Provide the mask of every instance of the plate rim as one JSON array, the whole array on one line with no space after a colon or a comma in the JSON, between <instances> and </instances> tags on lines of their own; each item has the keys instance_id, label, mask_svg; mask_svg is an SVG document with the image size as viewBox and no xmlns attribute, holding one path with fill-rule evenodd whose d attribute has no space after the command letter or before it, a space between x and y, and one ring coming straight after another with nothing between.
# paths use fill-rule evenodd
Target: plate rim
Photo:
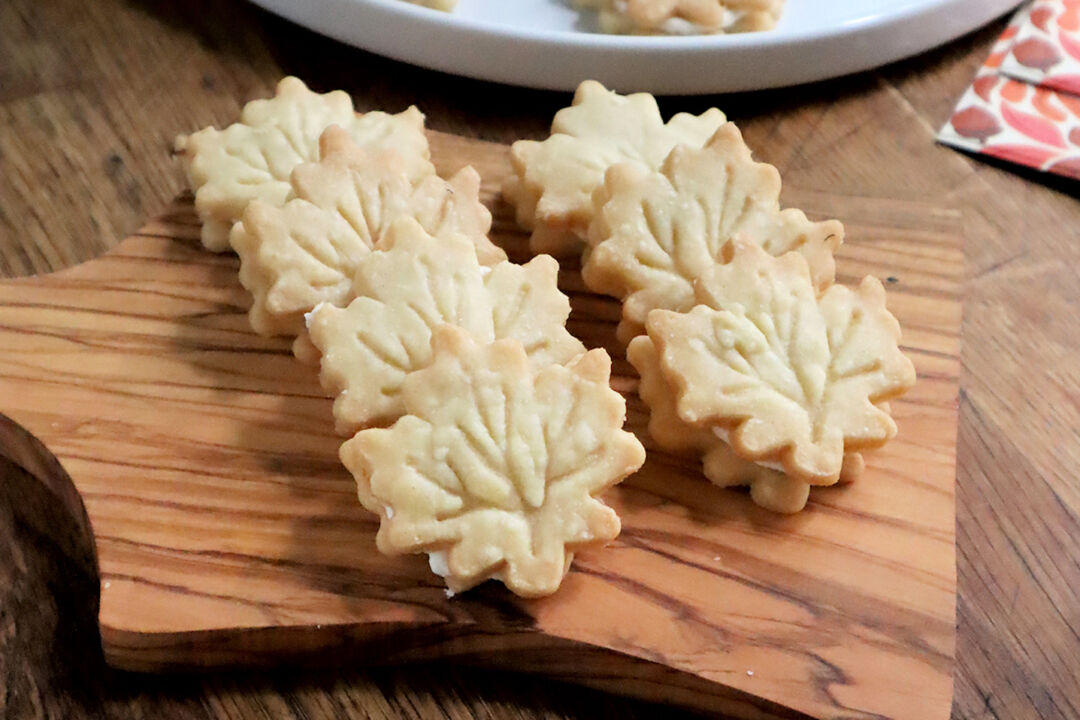
<instances>
[{"instance_id":1,"label":"plate rim","mask_svg":"<svg viewBox=\"0 0 1080 720\"><path fill-rule=\"evenodd\" d=\"M841 25L833 25L810 31L785 29L755 32L684 35L626 35L578 30L526 29L438 10L403 0L343 0L354 4L375 6L390 14L397 14L437 26L519 40L537 40L613 48L650 50L663 49L683 50L716 49L731 47L771 47L841 37L869 26L900 22L943 11L959 4L958 0L909 0L893 10L861 17ZM1003 4L1012 3L1015 8L1027 0L1004 0ZM993 6L992 0L987 0L987 6ZM261 6L263 2L252 0Z\"/></svg>"},{"instance_id":2,"label":"plate rim","mask_svg":"<svg viewBox=\"0 0 1080 720\"><path fill-rule=\"evenodd\" d=\"M546 90L573 91L580 82L591 77L621 92L646 91L658 95L702 95L795 86L869 70L933 49L976 29L1018 7L1024 0L906 0L892 11L812 30L693 36L625 36L580 31L515 27L440 11L399 0L249 0L265 10L335 40L389 58L425 68L479 80Z\"/></svg>"}]
</instances>

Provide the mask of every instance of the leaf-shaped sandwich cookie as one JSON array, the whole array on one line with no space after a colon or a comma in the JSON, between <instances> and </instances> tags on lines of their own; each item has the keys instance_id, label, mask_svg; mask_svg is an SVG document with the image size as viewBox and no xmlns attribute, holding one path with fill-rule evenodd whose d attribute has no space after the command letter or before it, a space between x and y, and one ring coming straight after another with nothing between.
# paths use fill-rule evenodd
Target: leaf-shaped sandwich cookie
<instances>
[{"instance_id":1,"label":"leaf-shaped sandwich cookie","mask_svg":"<svg viewBox=\"0 0 1080 720\"><path fill-rule=\"evenodd\" d=\"M492 216L479 199L480 176L470 167L464 168L448 181L432 174L416 180L407 161L393 147L377 150L358 146L346 130L332 125L320 138L320 162L300 164L291 174L291 187L295 197L280 207L260 200L252 201L232 232L230 241L240 257L240 281L254 297L249 316L253 329L263 335L300 335L304 330L304 315L322 302L343 306L351 298L353 276L360 260L374 248L394 219L411 216L433 237L460 235L472 240L484 265L506 260L505 253L487 238Z\"/></svg>"},{"instance_id":2,"label":"leaf-shaped sandwich cookie","mask_svg":"<svg viewBox=\"0 0 1080 720\"><path fill-rule=\"evenodd\" d=\"M577 6L598 11L600 28L609 33L661 33L682 34L762 31L774 27L783 9L783 0L576 0Z\"/></svg>"},{"instance_id":3,"label":"leaf-shaped sandwich cookie","mask_svg":"<svg viewBox=\"0 0 1080 720\"><path fill-rule=\"evenodd\" d=\"M316 160L320 135L329 125L338 125L346 129L357 143L366 148L394 148L405 160L410 178L420 178L434 173L424 129L424 117L414 106L394 116L378 111L357 115L349 95L342 91L319 94L312 92L297 78L287 77L279 82L274 98L251 101L243 109L240 121L222 130L206 128L191 135L178 137L174 146L183 160L195 197L195 206L202 223L202 242L208 249L219 252L229 249L229 233L234 223L240 219L249 202L257 199L279 207L291 197L290 173L299 164Z\"/></svg>"},{"instance_id":4,"label":"leaf-shaped sandwich cookie","mask_svg":"<svg viewBox=\"0 0 1080 720\"><path fill-rule=\"evenodd\" d=\"M582 271L585 284L594 291L623 299L623 316L618 335L625 342L643 331L646 316L653 308L687 311L694 305L694 280L722 260L722 251L736 237L757 243L776 256L795 249L807 258L815 287L822 290L833 282L835 271L834 252L843 241L844 228L839 221L811 222L801 210L779 208L781 178L775 167L754 161L736 125L727 122L703 148L676 146L657 172L632 165L617 165L608 170L604 183L594 194L595 211L588 238L589 245Z\"/></svg>"},{"instance_id":5,"label":"leaf-shaped sandwich cookie","mask_svg":"<svg viewBox=\"0 0 1080 720\"><path fill-rule=\"evenodd\" d=\"M406 0L407 2L437 10L440 10L446 12L450 12L454 10L457 4L457 0Z\"/></svg>"},{"instance_id":6,"label":"leaf-shaped sandwich cookie","mask_svg":"<svg viewBox=\"0 0 1080 720\"><path fill-rule=\"evenodd\" d=\"M504 339L484 346L459 327L443 326L434 332L432 364L404 379L402 397L407 413L390 428L363 430L341 447L341 459L357 480L360 501L381 518L376 544L386 554L429 552L432 570L443 576L450 591L459 592L487 579L498 579L517 595L532 597L548 595L558 589L577 549L608 543L620 532L619 516L597 496L642 466L646 453L634 435L622 429L626 403L609 385L610 359L603 350L588 351L566 365L551 365L535 371L520 340Z\"/></svg>"},{"instance_id":7,"label":"leaf-shaped sandwich cookie","mask_svg":"<svg viewBox=\"0 0 1080 720\"><path fill-rule=\"evenodd\" d=\"M413 218L395 220L378 249L359 261L352 286L356 297L343 309L323 303L309 315L308 328L313 343L322 354L321 379L324 387L336 396L334 413L340 433L351 434L362 428L395 421L405 410L401 384L407 375L428 365L431 359L431 339L434 329L443 324L456 325L483 344L507 337L521 341L534 367L567 362L585 349L564 327L570 310L568 299L557 289L557 263L549 256L538 256L525 265L502 262L488 268L478 262L475 244L460 234L433 239Z\"/></svg>"},{"instance_id":8,"label":"leaf-shaped sandwich cookie","mask_svg":"<svg viewBox=\"0 0 1080 720\"><path fill-rule=\"evenodd\" d=\"M518 223L532 232L531 245L534 252L565 254L574 251L585 237L592 214L592 192L602 183L607 167L624 162L635 163L649 170L658 168L675 145L702 146L725 121L724 114L714 108L699 116L678 114L665 124L654 98L649 94L618 95L594 81L585 81L579 86L571 106L558 111L553 121L550 138L543 141L517 141L511 149L513 172L504 183L503 194L515 207Z\"/></svg>"},{"instance_id":9,"label":"leaf-shaped sandwich cookie","mask_svg":"<svg viewBox=\"0 0 1080 720\"><path fill-rule=\"evenodd\" d=\"M676 393L664 374L655 345L649 336L634 337L627 349L627 358L640 375L639 394L650 410L648 429L651 437L658 448L669 452L702 456L704 476L721 487L749 485L751 497L756 504L775 512L794 513L803 509L809 497L810 483L784 474L775 464L764 465L740 458L711 427L705 424L692 425L682 420L677 411ZM839 482L849 482L855 479L865 466L861 453L849 452L844 457Z\"/></svg>"},{"instance_id":10,"label":"leaf-shaped sandwich cookie","mask_svg":"<svg viewBox=\"0 0 1080 720\"><path fill-rule=\"evenodd\" d=\"M655 343L665 376L675 389L679 418L693 425L708 425L725 436L734 451L743 459L777 464L788 476L813 484L832 484L840 477L845 453L882 445L895 434L897 427L881 403L906 391L916 381L913 365L899 349L900 326L885 306L885 292L879 280L867 276L855 290L834 284L820 295L816 294L805 257L793 252L775 258L755 243L735 242L730 263L715 265L697 284L699 305L685 313L654 309L647 318L648 337Z\"/></svg>"}]
</instances>

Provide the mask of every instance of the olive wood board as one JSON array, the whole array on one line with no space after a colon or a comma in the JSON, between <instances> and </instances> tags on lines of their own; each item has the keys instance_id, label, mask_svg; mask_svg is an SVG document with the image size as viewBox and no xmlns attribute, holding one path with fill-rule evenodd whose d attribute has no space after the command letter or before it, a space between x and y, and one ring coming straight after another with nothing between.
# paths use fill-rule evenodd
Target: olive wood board
<instances>
[{"instance_id":1,"label":"olive wood board","mask_svg":"<svg viewBox=\"0 0 1080 720\"><path fill-rule=\"evenodd\" d=\"M612 384L628 401L628 425L650 449L644 468L605 496L623 518L622 535L608 548L579 553L561 589L549 598L523 601L493 582L449 599L423 556L383 557L375 549L376 519L358 504L353 480L339 463L329 401L313 370L292 358L289 341L253 335L245 316L249 298L237 280L237 257L204 251L190 195L98 259L54 274L0 282L0 413L0 454L40 478L79 522L89 520L100 568L100 624L105 657L115 667L148 671L274 664L381 664L440 659L510 668L737 717L888 718L922 720L947 717L951 705L955 604L955 458L963 265L959 213L919 202L785 189L784 203L845 221L848 239L838 258L839 281L851 283L870 273L887 280L888 304L904 327L903 347L917 366L918 383L892 406L901 433L887 447L867 454L867 472L853 485L813 490L807 510L790 517L754 507L744 491L717 488L703 479L698 463L652 449L634 374L614 336L620 305L585 290L575 261L561 263L560 285L573 301L569 329L591 347L605 347L615 359ZM496 191L509 168L507 146L432 132L433 157L443 175L471 163L484 177L483 195L494 214L493 238L517 263L528 260L527 240Z\"/></svg>"}]
</instances>

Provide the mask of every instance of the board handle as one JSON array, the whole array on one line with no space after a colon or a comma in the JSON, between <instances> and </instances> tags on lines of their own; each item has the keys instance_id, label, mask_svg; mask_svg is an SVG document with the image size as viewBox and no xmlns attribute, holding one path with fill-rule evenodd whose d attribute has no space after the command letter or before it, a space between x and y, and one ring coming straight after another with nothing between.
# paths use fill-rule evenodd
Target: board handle
<instances>
[{"instance_id":1,"label":"board handle","mask_svg":"<svg viewBox=\"0 0 1080 720\"><path fill-rule=\"evenodd\" d=\"M75 545L89 546L92 569L95 575L99 575L98 558L90 523L84 504L70 477L59 461L40 440L5 414L0 413L0 471L0 479L9 476L7 465L16 472L20 471L41 485L59 502L62 512L66 513L74 524L74 538L54 538L59 541L65 540L63 549L75 551ZM12 496L12 502L17 502L16 492L2 494ZM4 490L15 490L9 487ZM81 553L73 552L73 556Z\"/></svg>"}]
</instances>

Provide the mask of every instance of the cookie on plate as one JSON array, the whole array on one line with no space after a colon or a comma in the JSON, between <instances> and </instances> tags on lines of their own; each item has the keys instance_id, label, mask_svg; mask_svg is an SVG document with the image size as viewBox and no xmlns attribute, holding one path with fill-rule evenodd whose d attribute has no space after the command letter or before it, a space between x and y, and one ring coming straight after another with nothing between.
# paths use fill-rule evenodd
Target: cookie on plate
<instances>
[{"instance_id":1,"label":"cookie on plate","mask_svg":"<svg viewBox=\"0 0 1080 720\"><path fill-rule=\"evenodd\" d=\"M457 0L406 0L406 2L446 12L451 12L456 8Z\"/></svg>"},{"instance_id":2,"label":"cookie on plate","mask_svg":"<svg viewBox=\"0 0 1080 720\"><path fill-rule=\"evenodd\" d=\"M747 32L768 30L774 27L782 12L784 0L575 0L576 6L597 11L600 27L604 32L626 34L674 34L678 35Z\"/></svg>"}]
</instances>

